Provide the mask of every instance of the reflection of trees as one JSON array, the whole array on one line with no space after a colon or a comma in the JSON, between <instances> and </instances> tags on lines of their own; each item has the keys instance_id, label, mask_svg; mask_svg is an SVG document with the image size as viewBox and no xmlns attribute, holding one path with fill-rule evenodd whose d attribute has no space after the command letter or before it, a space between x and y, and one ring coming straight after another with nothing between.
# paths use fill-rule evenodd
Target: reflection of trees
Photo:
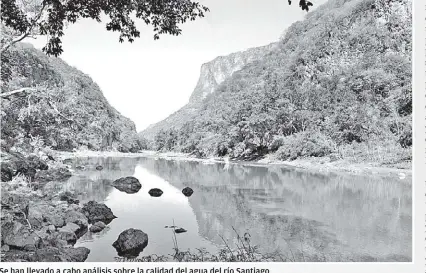
<instances>
[{"instance_id":1,"label":"reflection of trees","mask_svg":"<svg viewBox=\"0 0 426 273\"><path fill-rule=\"evenodd\" d=\"M251 235L252 242L269 251L280 249L286 251L289 245L293 251L303 249L304 253L314 259L319 259L315 254L326 254L328 260L344 259L344 254L353 257L354 252L375 257L382 257L393 254L402 254L411 258L411 186L389 178L314 174L277 167L251 167L239 165L231 165L229 170L225 171L222 164L206 165L201 163L143 159L138 162L147 169L178 187L191 186L195 192L190 201L197 217L201 234L216 243L221 243L220 235L226 238L235 238L234 226L241 235L248 231Z\"/></svg>"},{"instance_id":2,"label":"reflection of trees","mask_svg":"<svg viewBox=\"0 0 426 273\"><path fill-rule=\"evenodd\" d=\"M112 190L114 188L110 185L116 179L127 176L131 176L134 174L137 160L132 158L114 158L110 157L106 158L97 157L95 158L74 158L72 162L72 167L76 170L74 175L65 183L59 185L55 183L58 192L66 190L76 193L81 201L84 202L92 200L100 202L103 202ZM96 166L100 166L99 165L103 167L102 171L96 170ZM84 166L83 170L76 169L77 166Z\"/></svg>"}]
</instances>

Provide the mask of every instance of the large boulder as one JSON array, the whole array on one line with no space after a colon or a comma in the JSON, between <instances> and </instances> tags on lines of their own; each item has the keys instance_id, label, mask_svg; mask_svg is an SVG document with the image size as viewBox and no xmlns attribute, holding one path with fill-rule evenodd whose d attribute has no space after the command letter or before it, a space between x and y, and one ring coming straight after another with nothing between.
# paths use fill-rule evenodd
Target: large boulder
<instances>
[{"instance_id":1,"label":"large boulder","mask_svg":"<svg viewBox=\"0 0 426 273\"><path fill-rule=\"evenodd\" d=\"M87 227L83 229L78 225L74 223L68 223L63 227L59 229L58 230L58 239L63 240L70 244L75 244L76 240L86 233L87 231Z\"/></svg>"},{"instance_id":2,"label":"large boulder","mask_svg":"<svg viewBox=\"0 0 426 273\"><path fill-rule=\"evenodd\" d=\"M71 223L78 225L79 227L78 233L82 233L83 234L87 231L88 225L88 220L86 216L81 212L76 210L70 209L65 214L65 222L66 224Z\"/></svg>"},{"instance_id":3,"label":"large boulder","mask_svg":"<svg viewBox=\"0 0 426 273\"><path fill-rule=\"evenodd\" d=\"M62 210L49 204L45 202L41 202L39 203L32 203L29 205L28 216L29 221L33 227L40 227L46 225L53 225L56 227L61 227L66 224L64 219L65 215Z\"/></svg>"},{"instance_id":4,"label":"large boulder","mask_svg":"<svg viewBox=\"0 0 426 273\"><path fill-rule=\"evenodd\" d=\"M137 229L130 228L124 231L120 234L118 238L113 244L113 246L116 250L119 256L131 257L135 257L139 255L148 244L148 235L142 231Z\"/></svg>"},{"instance_id":5,"label":"large boulder","mask_svg":"<svg viewBox=\"0 0 426 273\"><path fill-rule=\"evenodd\" d=\"M1 239L3 243L7 245L18 249L22 249L30 247L36 248L40 244L41 240L39 236L32 230L29 227L24 225L19 222L15 221L11 221L7 222L3 222L1 226Z\"/></svg>"},{"instance_id":6,"label":"large boulder","mask_svg":"<svg viewBox=\"0 0 426 273\"><path fill-rule=\"evenodd\" d=\"M82 210L83 213L87 218L90 224L97 223L95 222L101 221L105 223L105 224L109 224L113 219L117 218L112 212L110 208L109 208L104 204L98 203L95 201L88 201L90 202L84 204Z\"/></svg>"},{"instance_id":7,"label":"large boulder","mask_svg":"<svg viewBox=\"0 0 426 273\"><path fill-rule=\"evenodd\" d=\"M160 197L163 193L163 191L162 190L157 188L152 188L154 189L150 189L148 193L149 193L150 196L155 197Z\"/></svg>"},{"instance_id":8,"label":"large boulder","mask_svg":"<svg viewBox=\"0 0 426 273\"><path fill-rule=\"evenodd\" d=\"M141 188L142 187L138 179L134 177L132 177L128 176L130 177L125 177L115 180L112 185L119 190L123 192L130 193L134 193L138 192Z\"/></svg>"},{"instance_id":9,"label":"large boulder","mask_svg":"<svg viewBox=\"0 0 426 273\"><path fill-rule=\"evenodd\" d=\"M99 221L99 222L94 223L89 229L92 233L96 233L102 231L106 226L104 222Z\"/></svg>"},{"instance_id":10,"label":"large boulder","mask_svg":"<svg viewBox=\"0 0 426 273\"><path fill-rule=\"evenodd\" d=\"M71 172L66 168L55 168L57 169L42 170L36 173L35 178L34 176L35 181L39 182L44 183L51 181L57 181L62 182L60 181L65 181L70 177L72 176Z\"/></svg>"}]
</instances>

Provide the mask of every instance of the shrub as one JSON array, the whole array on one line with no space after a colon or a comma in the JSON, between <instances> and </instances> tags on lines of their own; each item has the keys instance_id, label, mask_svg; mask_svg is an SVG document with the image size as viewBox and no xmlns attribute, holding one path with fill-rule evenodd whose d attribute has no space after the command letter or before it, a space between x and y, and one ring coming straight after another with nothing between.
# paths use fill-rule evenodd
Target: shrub
<instances>
[{"instance_id":1,"label":"shrub","mask_svg":"<svg viewBox=\"0 0 426 273\"><path fill-rule=\"evenodd\" d=\"M314 132L300 132L284 138L282 145L277 152L277 157L282 160L293 160L300 157L320 157L328 155L335 151L335 144L332 139L328 137L320 132Z\"/></svg>"}]
</instances>

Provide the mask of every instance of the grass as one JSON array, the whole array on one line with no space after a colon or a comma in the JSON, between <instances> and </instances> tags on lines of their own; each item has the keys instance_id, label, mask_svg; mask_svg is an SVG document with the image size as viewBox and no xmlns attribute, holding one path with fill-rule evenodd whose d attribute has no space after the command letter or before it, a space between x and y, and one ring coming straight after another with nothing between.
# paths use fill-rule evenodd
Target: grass
<instances>
[{"instance_id":1,"label":"grass","mask_svg":"<svg viewBox=\"0 0 426 273\"><path fill-rule=\"evenodd\" d=\"M130 258L116 257L115 260L119 262L165 262L169 261L184 262L295 262L296 260L291 249L289 250L293 257L284 256L277 252L265 254L260 253L258 246L253 246L250 241L250 234L246 233L242 236L238 233L234 227L232 227L236 235L237 240L236 245L233 249L221 235L224 246L215 253L210 253L204 248L197 248L193 250L182 251L179 246L175 230L174 220L173 222L172 231L173 251L174 253L167 256L163 255L150 255L139 258Z\"/></svg>"}]
</instances>

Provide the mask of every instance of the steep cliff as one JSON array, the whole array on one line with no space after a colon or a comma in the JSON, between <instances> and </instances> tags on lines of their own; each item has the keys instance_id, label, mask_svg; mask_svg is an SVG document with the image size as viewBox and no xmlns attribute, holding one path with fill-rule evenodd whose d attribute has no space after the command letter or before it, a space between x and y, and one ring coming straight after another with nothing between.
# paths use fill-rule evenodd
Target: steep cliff
<instances>
[{"instance_id":1,"label":"steep cliff","mask_svg":"<svg viewBox=\"0 0 426 273\"><path fill-rule=\"evenodd\" d=\"M202 65L198 82L189 100L189 104L200 103L210 94L214 92L217 87L227 78L231 76L235 72L241 69L247 64L260 59L268 52L277 46L275 43L265 46L253 48L240 52L233 53L226 56L220 56L209 62Z\"/></svg>"},{"instance_id":2,"label":"steep cliff","mask_svg":"<svg viewBox=\"0 0 426 273\"><path fill-rule=\"evenodd\" d=\"M2 93L22 88L31 87L35 90L9 96L1 100L2 110L1 114L2 130L1 139L10 146L28 140L38 139L46 145L58 150L70 150L83 147L93 150L102 150L115 149L125 152L140 150L134 123L129 119L123 116L109 104L96 83L87 75L67 64L59 58L49 57L31 45L22 43L17 45L2 56L2 63L7 69L9 81L2 85Z\"/></svg>"},{"instance_id":3,"label":"steep cliff","mask_svg":"<svg viewBox=\"0 0 426 273\"><path fill-rule=\"evenodd\" d=\"M243 159L255 159L274 152L279 159L289 160L301 157L318 157L329 156L391 164L400 161L411 161L411 117L412 113L411 64L411 0L331 0L306 15L305 20L293 24L279 42L259 59L248 63L228 77L218 77L222 82L213 88L216 78L209 76L199 85L204 92L197 91L192 100L203 99L191 115L191 119L179 118L188 121L179 128L173 127L156 134L156 149L161 150L171 150L195 153L200 156L227 156Z\"/></svg>"},{"instance_id":4,"label":"steep cliff","mask_svg":"<svg viewBox=\"0 0 426 273\"><path fill-rule=\"evenodd\" d=\"M209 62L202 65L199 78L195 88L189 99L189 103L165 119L157 123L150 126L139 134L146 138L153 140L156 134L162 130L166 130L170 128L181 128L183 124L192 119L199 110L206 97L214 92L217 87L226 79L230 77L233 73L241 69L249 63L260 59L269 51L276 47L276 43L272 43L268 45L249 49L244 51L234 53L224 56L220 56Z\"/></svg>"}]
</instances>

